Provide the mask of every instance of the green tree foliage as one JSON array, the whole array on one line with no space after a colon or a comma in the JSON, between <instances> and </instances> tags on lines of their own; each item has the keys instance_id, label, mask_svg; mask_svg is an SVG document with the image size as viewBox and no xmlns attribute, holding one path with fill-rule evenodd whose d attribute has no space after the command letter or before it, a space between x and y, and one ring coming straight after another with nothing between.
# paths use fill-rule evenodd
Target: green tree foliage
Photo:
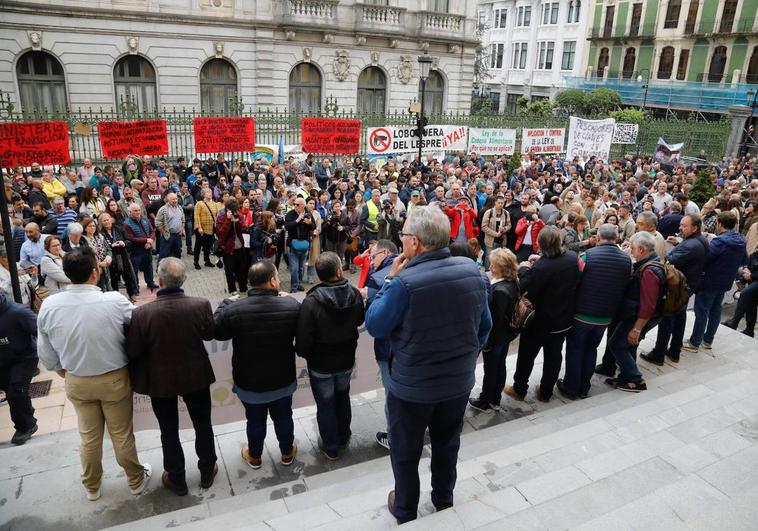
<instances>
[{"instance_id":1,"label":"green tree foliage","mask_svg":"<svg viewBox=\"0 0 758 531\"><path fill-rule=\"evenodd\" d=\"M554 101L556 108L566 112L570 115L584 113L586 106L586 96L584 91L580 89L566 89L556 94Z\"/></svg>"},{"instance_id":2,"label":"green tree foliage","mask_svg":"<svg viewBox=\"0 0 758 531\"><path fill-rule=\"evenodd\" d=\"M521 167L521 154L519 151L515 151L513 155L508 162L508 173L509 175Z\"/></svg>"},{"instance_id":3,"label":"green tree foliage","mask_svg":"<svg viewBox=\"0 0 758 531\"><path fill-rule=\"evenodd\" d=\"M711 177L711 172L706 169L702 169L698 174L692 188L689 193L689 199L701 206L714 195L714 188Z\"/></svg>"},{"instance_id":4,"label":"green tree foliage","mask_svg":"<svg viewBox=\"0 0 758 531\"><path fill-rule=\"evenodd\" d=\"M647 112L634 108L628 108L610 112L609 115L617 121L615 122L624 123L630 123L643 124L647 119Z\"/></svg>"},{"instance_id":5,"label":"green tree foliage","mask_svg":"<svg viewBox=\"0 0 758 531\"><path fill-rule=\"evenodd\" d=\"M587 116L607 116L610 112L619 108L622 103L621 97L618 91L606 88L598 88L588 92L585 92L580 89L567 89L558 93L555 98L555 107L564 112L570 115Z\"/></svg>"},{"instance_id":6,"label":"green tree foliage","mask_svg":"<svg viewBox=\"0 0 758 531\"><path fill-rule=\"evenodd\" d=\"M607 114L611 111L620 107L622 100L618 91L606 88L598 88L590 91L586 96L587 104L586 103L587 109L591 114L601 115L599 114Z\"/></svg>"}]
</instances>

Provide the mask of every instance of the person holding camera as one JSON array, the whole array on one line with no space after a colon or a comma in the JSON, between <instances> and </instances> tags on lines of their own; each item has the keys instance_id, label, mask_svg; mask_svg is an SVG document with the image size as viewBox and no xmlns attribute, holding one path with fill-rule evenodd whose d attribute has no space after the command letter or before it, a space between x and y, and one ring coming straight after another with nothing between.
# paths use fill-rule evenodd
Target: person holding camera
<instances>
[{"instance_id":1,"label":"person holding camera","mask_svg":"<svg viewBox=\"0 0 758 531\"><path fill-rule=\"evenodd\" d=\"M273 212L266 210L261 213L260 222L250 229L250 240L252 264L260 260L275 257L277 250L279 236L277 233L276 223Z\"/></svg>"},{"instance_id":2,"label":"person holding camera","mask_svg":"<svg viewBox=\"0 0 758 531\"><path fill-rule=\"evenodd\" d=\"M396 245L400 244L399 232L405 219L405 212L397 213L390 200L384 200L382 211L377 215L378 239L383 239L392 241Z\"/></svg>"},{"instance_id":3,"label":"person holding camera","mask_svg":"<svg viewBox=\"0 0 758 531\"><path fill-rule=\"evenodd\" d=\"M499 194L495 199L493 207L485 211L481 222L482 232L484 233L483 260L484 266L488 268L488 258L491 251L495 249L505 247L506 241L506 236L511 227L510 217L508 211L504 208L505 204L505 197Z\"/></svg>"},{"instance_id":4,"label":"person holding camera","mask_svg":"<svg viewBox=\"0 0 758 531\"><path fill-rule=\"evenodd\" d=\"M531 255L539 252L538 237L539 234L545 226L545 223L539 218L533 205L526 207L525 215L518 220L515 231L516 236L515 249L517 258L520 263L528 260Z\"/></svg>"},{"instance_id":5,"label":"person holding camera","mask_svg":"<svg viewBox=\"0 0 758 531\"><path fill-rule=\"evenodd\" d=\"M305 200L301 197L297 197L294 201L294 208L285 215L285 227L287 231L289 247L288 259L291 278L290 285L290 292L305 291L301 283L303 279L305 266L306 261L310 247L310 235L315 226L312 214L307 211Z\"/></svg>"},{"instance_id":6,"label":"person holding camera","mask_svg":"<svg viewBox=\"0 0 758 531\"><path fill-rule=\"evenodd\" d=\"M246 248L245 250L243 235L248 229L239 212L239 205L236 199L232 198L226 201L225 207L217 216L215 226L226 278L228 291L232 296L247 291Z\"/></svg>"},{"instance_id":7,"label":"person holding camera","mask_svg":"<svg viewBox=\"0 0 758 531\"><path fill-rule=\"evenodd\" d=\"M334 252L344 260L346 244L349 236L349 220L343 210L343 203L338 199L331 200L331 213L327 215L322 225L322 228L325 235L326 245L326 250Z\"/></svg>"}]
</instances>

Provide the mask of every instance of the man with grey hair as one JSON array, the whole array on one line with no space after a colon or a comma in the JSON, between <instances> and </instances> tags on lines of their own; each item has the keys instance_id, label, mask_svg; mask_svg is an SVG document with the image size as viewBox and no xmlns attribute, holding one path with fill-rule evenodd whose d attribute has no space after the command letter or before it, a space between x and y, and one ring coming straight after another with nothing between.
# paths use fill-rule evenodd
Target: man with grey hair
<instances>
[{"instance_id":1,"label":"man with grey hair","mask_svg":"<svg viewBox=\"0 0 758 531\"><path fill-rule=\"evenodd\" d=\"M156 300L135 309L132 314L131 324L126 340L126 349L133 371L132 385L135 392L150 396L153 410L160 426L164 468L161 481L166 488L180 496L188 494L185 470L185 460L179 436L177 401L180 395L191 418L195 432L195 445L201 477L200 487L210 488L218 471L211 417L210 385L216 380L203 342L213 339L214 323L211 307L208 299L185 296L182 286L186 278L186 269L181 260L174 257L165 257L158 266L159 288ZM175 327L177 322L193 324L177 335Z\"/></svg>"},{"instance_id":2,"label":"man with grey hair","mask_svg":"<svg viewBox=\"0 0 758 531\"><path fill-rule=\"evenodd\" d=\"M75 222L69 224L66 228L66 237L62 244L62 250L65 252L69 252L75 248L88 246L86 239L82 238L84 229L80 223Z\"/></svg>"},{"instance_id":3,"label":"man with grey hair","mask_svg":"<svg viewBox=\"0 0 758 531\"><path fill-rule=\"evenodd\" d=\"M366 321L367 330L374 338L388 338L392 345L387 392L391 459L396 487L388 495L388 508L399 523L416 519L420 486L418 467L427 426L431 437L432 457L432 501L438 511L452 506L462 420L475 379L476 360L493 324L487 302L487 287L475 263L468 258L451 256L449 249L450 224L444 212L437 206L419 206L410 211L400 235L403 246L402 254L395 259L382 287L367 310Z\"/></svg>"},{"instance_id":4,"label":"man with grey hair","mask_svg":"<svg viewBox=\"0 0 758 531\"><path fill-rule=\"evenodd\" d=\"M137 296L139 293L139 271L143 272L145 282L151 291L157 288L153 280L152 251L155 240L155 232L147 218L143 213L142 207L138 204L134 203L130 203L128 207L129 215L125 220L123 225L126 237L132 243L131 252L131 260L138 287Z\"/></svg>"},{"instance_id":5,"label":"man with grey hair","mask_svg":"<svg viewBox=\"0 0 758 531\"><path fill-rule=\"evenodd\" d=\"M642 231L650 233L654 237L655 243L655 251L658 257L662 259L665 255L665 240L661 234L657 230L658 218L653 212L643 211L637 215L636 222L636 229L638 233Z\"/></svg>"},{"instance_id":6,"label":"man with grey hair","mask_svg":"<svg viewBox=\"0 0 758 531\"><path fill-rule=\"evenodd\" d=\"M654 236L647 232L638 232L630 239L632 256L635 261L632 271L632 276L627 288L618 318L618 323L608 342L609 347L615 358L620 371L618 377L606 379L606 383L620 390L636 393L647 389L644 379L636 364L636 354L639 343L648 331L658 324L660 318L659 303L665 288L665 271L655 251L656 242Z\"/></svg>"},{"instance_id":7,"label":"man with grey hair","mask_svg":"<svg viewBox=\"0 0 758 531\"><path fill-rule=\"evenodd\" d=\"M355 354L359 335L358 328L364 321L364 305L360 291L344 278L341 259L336 253L327 251L321 254L317 260L315 266L320 283L310 289L301 306L298 319L295 349L298 355L307 360L311 387L317 407L317 422L322 442L321 451L330 460L337 459L340 449L348 444L351 433L350 381L355 363Z\"/></svg>"},{"instance_id":8,"label":"man with grey hair","mask_svg":"<svg viewBox=\"0 0 758 531\"><path fill-rule=\"evenodd\" d=\"M570 399L588 396L597 357L597 348L606 330L619 309L632 271L632 261L616 244L618 237L618 228L611 224L602 224L598 230L598 244L580 256L585 262L576 295L576 305L572 329L567 338L566 351L566 366L564 380L557 380L557 389L564 396Z\"/></svg>"},{"instance_id":9,"label":"man with grey hair","mask_svg":"<svg viewBox=\"0 0 758 531\"><path fill-rule=\"evenodd\" d=\"M77 214L73 209L66 207L64 198L57 196L52 200L52 210L50 211L50 215L57 220L57 234L59 238L63 238L65 232L69 224L76 222L78 218Z\"/></svg>"},{"instance_id":10,"label":"man with grey hair","mask_svg":"<svg viewBox=\"0 0 758 531\"><path fill-rule=\"evenodd\" d=\"M160 237L159 254L159 263L164 258L170 256L177 258L181 258L181 243L185 233L185 219L183 207L178 203L178 197L176 193L171 192L165 195L165 203L158 211L155 220L155 227Z\"/></svg>"}]
</instances>

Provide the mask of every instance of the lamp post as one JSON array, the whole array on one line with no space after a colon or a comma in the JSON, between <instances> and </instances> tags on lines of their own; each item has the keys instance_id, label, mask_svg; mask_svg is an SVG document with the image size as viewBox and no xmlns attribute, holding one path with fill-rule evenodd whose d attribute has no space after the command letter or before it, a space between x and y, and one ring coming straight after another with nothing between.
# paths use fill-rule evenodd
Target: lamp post
<instances>
[{"instance_id":1,"label":"lamp post","mask_svg":"<svg viewBox=\"0 0 758 531\"><path fill-rule=\"evenodd\" d=\"M419 139L418 164L420 168L422 162L422 155L424 132L424 128L426 124L425 109L425 85L431 69L432 63L432 58L425 51L423 55L418 56L419 70L420 79L421 103L417 119L417 135Z\"/></svg>"},{"instance_id":2,"label":"lamp post","mask_svg":"<svg viewBox=\"0 0 758 531\"><path fill-rule=\"evenodd\" d=\"M650 69L644 69L639 72L637 79L637 83L645 83L641 87L643 90L643 100L641 108L643 110L645 109L650 79ZM647 74L644 78L642 74L643 72Z\"/></svg>"},{"instance_id":3,"label":"lamp post","mask_svg":"<svg viewBox=\"0 0 758 531\"><path fill-rule=\"evenodd\" d=\"M750 138L749 130L752 125L753 118L756 105L758 101L758 90L751 89L746 92L749 99L752 95L752 100L750 104L750 115L743 133L743 139L740 151L740 156L744 156L747 152L748 148L748 142Z\"/></svg>"}]
</instances>

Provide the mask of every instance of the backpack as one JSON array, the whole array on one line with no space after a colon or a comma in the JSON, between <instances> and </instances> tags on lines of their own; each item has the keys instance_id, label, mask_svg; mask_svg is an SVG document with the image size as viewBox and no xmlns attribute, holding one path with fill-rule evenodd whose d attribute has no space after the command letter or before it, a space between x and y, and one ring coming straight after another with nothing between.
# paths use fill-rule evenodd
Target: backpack
<instances>
[{"instance_id":1,"label":"backpack","mask_svg":"<svg viewBox=\"0 0 758 531\"><path fill-rule=\"evenodd\" d=\"M510 326L511 330L514 335L518 335L529 326L535 314L534 306L527 297L528 292L525 292L518 297L514 306Z\"/></svg>"},{"instance_id":2,"label":"backpack","mask_svg":"<svg viewBox=\"0 0 758 531\"><path fill-rule=\"evenodd\" d=\"M649 266L657 266L663 272L665 288L659 299L658 308L664 316L670 316L678 314L686 310L689 300L690 295L684 274L669 262L649 262L641 267L640 274Z\"/></svg>"}]
</instances>

